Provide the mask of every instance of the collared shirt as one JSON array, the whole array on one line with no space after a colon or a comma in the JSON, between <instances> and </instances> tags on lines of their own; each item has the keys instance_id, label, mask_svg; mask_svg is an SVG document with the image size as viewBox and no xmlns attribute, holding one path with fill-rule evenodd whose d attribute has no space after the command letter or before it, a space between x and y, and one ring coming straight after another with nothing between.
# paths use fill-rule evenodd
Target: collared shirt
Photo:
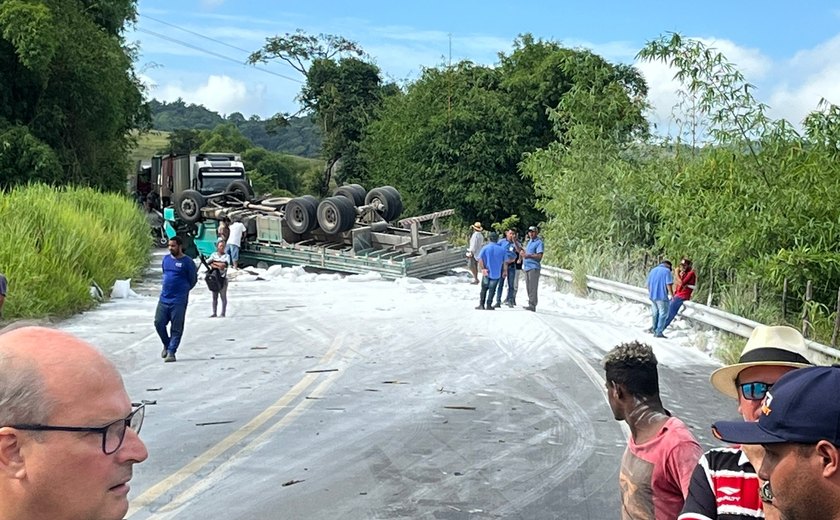
<instances>
[{"instance_id":1,"label":"collared shirt","mask_svg":"<svg viewBox=\"0 0 840 520\"><path fill-rule=\"evenodd\" d=\"M538 236L529 240L525 247L526 257L523 264L523 269L527 271L541 268L541 258L540 260L533 258L528 258L527 255L534 254L540 254L544 253L544 247L542 239Z\"/></svg>"},{"instance_id":2,"label":"collared shirt","mask_svg":"<svg viewBox=\"0 0 840 520\"><path fill-rule=\"evenodd\" d=\"M468 250L473 256L473 257L477 258L484 244L484 237L482 233L478 231L474 231L470 239L469 243Z\"/></svg>"},{"instance_id":3,"label":"collared shirt","mask_svg":"<svg viewBox=\"0 0 840 520\"><path fill-rule=\"evenodd\" d=\"M197 269L192 258L185 255L180 258L176 258L170 254L164 257L162 263L163 277L162 290L160 296L160 302L168 304L183 304L187 303L190 290L194 287L197 281Z\"/></svg>"},{"instance_id":4,"label":"collared shirt","mask_svg":"<svg viewBox=\"0 0 840 520\"><path fill-rule=\"evenodd\" d=\"M678 520L749 520L765 518L759 494L759 481L756 471L743 451L737 448L730 447L709 450L701 458L692 475L687 498Z\"/></svg>"},{"instance_id":5,"label":"collared shirt","mask_svg":"<svg viewBox=\"0 0 840 520\"><path fill-rule=\"evenodd\" d=\"M483 264L483 268L488 269L488 277L491 279L500 279L502 275L502 270L506 257L507 253L503 247L497 243L490 242L481 249L478 257Z\"/></svg>"},{"instance_id":6,"label":"collared shirt","mask_svg":"<svg viewBox=\"0 0 840 520\"><path fill-rule=\"evenodd\" d=\"M650 299L654 301L661 300L667 300L669 295L667 286L673 283L673 277L670 269L663 263L661 263L650 271L647 280L647 284Z\"/></svg>"}]
</instances>

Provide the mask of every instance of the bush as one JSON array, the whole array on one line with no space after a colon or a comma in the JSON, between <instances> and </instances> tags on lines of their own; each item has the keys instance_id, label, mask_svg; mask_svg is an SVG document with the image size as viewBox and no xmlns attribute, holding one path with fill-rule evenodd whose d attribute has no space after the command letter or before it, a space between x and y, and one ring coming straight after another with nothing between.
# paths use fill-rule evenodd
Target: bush
<instances>
[{"instance_id":1,"label":"bush","mask_svg":"<svg viewBox=\"0 0 840 520\"><path fill-rule=\"evenodd\" d=\"M91 307L93 303L88 289L94 281L102 288L110 288L116 279L136 276L149 262L150 240L148 225L143 215L132 201L121 195L100 193L90 188L56 188L36 184L18 187L0 196L0 236L7 237L0 245L0 269L9 279L9 291L3 315L12 318L28 318L50 316L67 316Z\"/></svg>"}]
</instances>

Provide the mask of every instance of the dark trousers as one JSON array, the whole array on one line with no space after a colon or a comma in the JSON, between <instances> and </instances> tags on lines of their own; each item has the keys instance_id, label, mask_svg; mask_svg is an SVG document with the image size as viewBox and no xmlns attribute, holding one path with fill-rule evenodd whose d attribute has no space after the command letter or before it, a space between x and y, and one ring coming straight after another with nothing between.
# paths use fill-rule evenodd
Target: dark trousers
<instances>
[{"instance_id":1,"label":"dark trousers","mask_svg":"<svg viewBox=\"0 0 840 520\"><path fill-rule=\"evenodd\" d=\"M179 346L183 333L187 303L177 304L172 304L164 303L159 301L156 311L154 325L164 347L171 353L175 353ZM170 325L168 332L167 325Z\"/></svg>"},{"instance_id":2,"label":"dark trousers","mask_svg":"<svg viewBox=\"0 0 840 520\"><path fill-rule=\"evenodd\" d=\"M500 279L491 279L488 277L483 277L481 282L480 301L480 305L484 306L486 301L488 306L492 305L494 295L499 285ZM487 297L489 292L489 299Z\"/></svg>"},{"instance_id":3,"label":"dark trousers","mask_svg":"<svg viewBox=\"0 0 840 520\"><path fill-rule=\"evenodd\" d=\"M505 301L511 305L515 305L516 287L515 283L516 279L516 271L515 264L511 264L507 269L507 280L508 292ZM504 280L500 280L496 293L496 299L497 305L501 303L502 294L504 285Z\"/></svg>"}]
</instances>

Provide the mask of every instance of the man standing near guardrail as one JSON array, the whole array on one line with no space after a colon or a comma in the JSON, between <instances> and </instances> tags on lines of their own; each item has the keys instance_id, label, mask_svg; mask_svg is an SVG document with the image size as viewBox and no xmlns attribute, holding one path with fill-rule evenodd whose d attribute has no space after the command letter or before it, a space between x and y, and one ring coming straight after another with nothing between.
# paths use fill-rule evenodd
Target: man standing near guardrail
<instances>
[{"instance_id":1,"label":"man standing near guardrail","mask_svg":"<svg viewBox=\"0 0 840 520\"><path fill-rule=\"evenodd\" d=\"M667 320L669 304L669 300L673 295L673 283L672 266L671 262L667 260L663 260L660 264L651 270L647 278L647 286L651 302L652 326L649 332L653 332L655 338L665 338L663 333Z\"/></svg>"},{"instance_id":2,"label":"man standing near guardrail","mask_svg":"<svg viewBox=\"0 0 840 520\"><path fill-rule=\"evenodd\" d=\"M528 229L528 241L524 249L521 253L523 261L523 270L526 280L526 288L528 296L528 304L524 309L535 312L538 301L538 291L541 265L541 261L544 251L543 241L539 236L539 228L531 225Z\"/></svg>"},{"instance_id":3,"label":"man standing near guardrail","mask_svg":"<svg viewBox=\"0 0 840 520\"><path fill-rule=\"evenodd\" d=\"M768 503L762 504L760 489L761 484L756 471L761 465L764 454L761 446L753 445L712 449L704 454L692 475L687 500L678 520L750 520L758 518L779 519L778 512ZM738 411L746 422L757 421L761 413L762 402L770 388L785 374L798 368L810 366L803 336L795 329L785 326L768 326L760 325L754 329L737 363L717 369L711 375L711 382L715 389L738 402Z\"/></svg>"}]
</instances>

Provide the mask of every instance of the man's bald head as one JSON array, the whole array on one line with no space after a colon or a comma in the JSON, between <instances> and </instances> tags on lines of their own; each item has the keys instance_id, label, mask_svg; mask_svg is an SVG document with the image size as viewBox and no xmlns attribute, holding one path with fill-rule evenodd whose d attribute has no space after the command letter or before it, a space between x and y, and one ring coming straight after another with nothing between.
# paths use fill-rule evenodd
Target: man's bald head
<instances>
[{"instance_id":1,"label":"man's bald head","mask_svg":"<svg viewBox=\"0 0 840 520\"><path fill-rule=\"evenodd\" d=\"M65 395L62 389L68 382L79 378L100 377L103 369L117 373L115 367L96 349L82 340L68 333L43 327L29 327L17 328L0 336L0 426L9 424L42 423L47 421L53 409L60 404L63 398L73 398Z\"/></svg>"}]
</instances>

